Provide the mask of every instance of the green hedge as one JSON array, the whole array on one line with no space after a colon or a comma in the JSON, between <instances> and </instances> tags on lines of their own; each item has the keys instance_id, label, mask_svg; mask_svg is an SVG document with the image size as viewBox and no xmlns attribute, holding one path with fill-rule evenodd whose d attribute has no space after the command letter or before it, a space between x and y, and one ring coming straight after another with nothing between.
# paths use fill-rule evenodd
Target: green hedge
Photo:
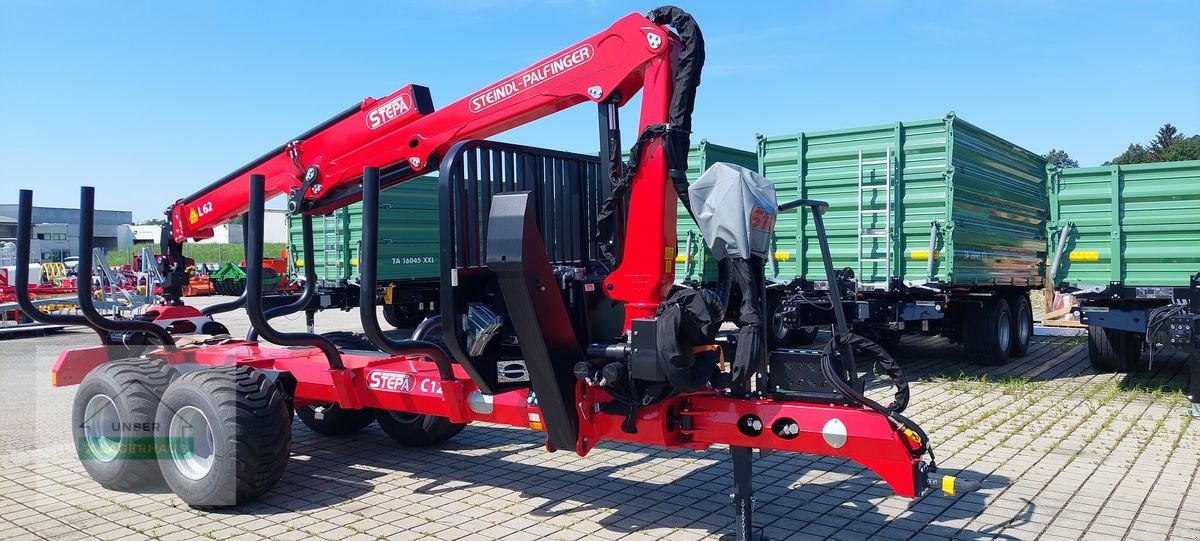
<instances>
[{"instance_id":1,"label":"green hedge","mask_svg":"<svg viewBox=\"0 0 1200 541\"><path fill-rule=\"evenodd\" d=\"M184 245L184 256L194 259L198 263L214 263L218 265L222 265L227 262L239 263L245 259L243 244L200 244L190 243ZM111 265L123 265L130 264L133 255L140 254L143 245L138 245L124 250L110 250L106 254ZM281 251L287 248L286 243L264 243L264 256L270 258L281 258ZM153 245L152 250L157 253L157 245Z\"/></svg>"}]
</instances>

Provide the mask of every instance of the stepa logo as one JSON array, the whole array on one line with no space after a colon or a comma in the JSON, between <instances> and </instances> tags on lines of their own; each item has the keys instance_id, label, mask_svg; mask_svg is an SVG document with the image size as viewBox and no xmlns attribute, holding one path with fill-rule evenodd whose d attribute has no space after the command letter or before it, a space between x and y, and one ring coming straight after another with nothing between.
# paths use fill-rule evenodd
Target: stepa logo
<instances>
[{"instance_id":1,"label":"stepa logo","mask_svg":"<svg viewBox=\"0 0 1200 541\"><path fill-rule=\"evenodd\" d=\"M369 372L367 380L367 386L369 389L393 392L406 393L410 393L413 389L414 375L409 373L376 370Z\"/></svg>"},{"instance_id":2,"label":"stepa logo","mask_svg":"<svg viewBox=\"0 0 1200 541\"><path fill-rule=\"evenodd\" d=\"M402 93L368 112L366 119L366 124L369 129L373 130L401 116L411 110L412 106L411 99L407 93Z\"/></svg>"}]
</instances>

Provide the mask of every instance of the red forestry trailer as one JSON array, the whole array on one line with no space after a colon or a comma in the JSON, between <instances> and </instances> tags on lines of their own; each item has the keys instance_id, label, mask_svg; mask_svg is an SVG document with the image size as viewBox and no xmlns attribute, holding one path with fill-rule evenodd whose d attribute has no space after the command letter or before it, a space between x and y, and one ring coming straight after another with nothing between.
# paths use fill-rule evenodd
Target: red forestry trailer
<instances>
[{"instance_id":1,"label":"red forestry trailer","mask_svg":"<svg viewBox=\"0 0 1200 541\"><path fill-rule=\"evenodd\" d=\"M18 265L18 300L27 316L45 323L87 325L100 336L100 346L62 352L53 370L54 386L77 385L72 428L84 469L103 486L130 491L162 479L185 503L204 508L241 504L262 495L282 476L289 457L292 413L320 434L348 433L377 421L388 435L406 445L440 444L474 421L545 431L547 450L585 454L606 439L679 449L705 449L715 444L731 446L737 539L751 538L751 449L787 451L848 458L874 471L901 496L915 497L935 488L950 494L979 488L977 482L937 474L928 437L903 414L908 389L896 366L891 369L897 399L887 407L867 398L855 358L886 356L875 344L850 334L841 318L823 348L769 351L763 307L763 258L746 252L729 260L743 301L732 308L725 293L673 289L677 196L692 212L685 176L691 117L704 58L703 36L691 16L673 6L624 17L607 29L437 111L426 88L411 84L382 99L367 99L170 207L162 241L163 303L138 318L117 320L102 316L92 304L90 266L79 268L79 315L45 315L29 302L27 266ZM275 330L270 318L305 309L315 290L311 217L363 200L362 292L375 292L379 191L389 186L435 172L439 175L442 314L423 322L410 340L396 340L382 333L371 294L359 298L363 335L357 340ZM242 298L201 311L182 303L186 275L181 243L210 236L213 226L247 214L247 286ZM265 307L262 288L264 201L282 193L305 227L305 290L289 305ZM484 141L488 137L586 101L598 104L601 155L597 157ZM722 216L769 228L776 212L812 211L831 284L836 283L821 222L824 202L801 200L776 206L772 188L768 203ZM622 164L618 110L642 91L639 132L628 164ZM261 341L231 339L213 316L243 307ZM81 189L80 253L91 253L93 188ZM20 192L18 257L28 260L32 192ZM740 310L738 334L717 336L726 309Z\"/></svg>"}]
</instances>

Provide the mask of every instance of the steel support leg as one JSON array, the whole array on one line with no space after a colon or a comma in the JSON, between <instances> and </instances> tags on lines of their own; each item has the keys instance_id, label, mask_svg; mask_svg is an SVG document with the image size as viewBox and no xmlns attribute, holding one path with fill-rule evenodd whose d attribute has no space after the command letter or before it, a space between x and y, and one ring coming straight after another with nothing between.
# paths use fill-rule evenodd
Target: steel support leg
<instances>
[{"instance_id":1,"label":"steel support leg","mask_svg":"<svg viewBox=\"0 0 1200 541\"><path fill-rule=\"evenodd\" d=\"M760 533L756 534L753 530L753 512L754 502L752 476L752 469L753 449L746 447L731 447L730 451L733 464L733 484L731 498L734 509L733 532L722 536L722 541L765 541L765 537Z\"/></svg>"},{"instance_id":2,"label":"steel support leg","mask_svg":"<svg viewBox=\"0 0 1200 541\"><path fill-rule=\"evenodd\" d=\"M753 448L736 446L731 446L730 451L733 467L733 482L730 496L734 511L733 531L722 536L722 541L766 541L765 536L760 532L756 535L753 529L753 510L754 506L753 483ZM732 391L743 395L750 392L750 385L748 381L735 385ZM764 349L762 357L766 357Z\"/></svg>"}]
</instances>

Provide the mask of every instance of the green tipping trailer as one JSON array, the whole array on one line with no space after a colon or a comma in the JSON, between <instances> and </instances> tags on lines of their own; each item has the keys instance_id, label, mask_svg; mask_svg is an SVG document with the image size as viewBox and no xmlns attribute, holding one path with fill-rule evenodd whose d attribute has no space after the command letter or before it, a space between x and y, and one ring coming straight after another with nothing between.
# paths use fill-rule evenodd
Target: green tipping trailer
<instances>
[{"instance_id":1,"label":"green tipping trailer","mask_svg":"<svg viewBox=\"0 0 1200 541\"><path fill-rule=\"evenodd\" d=\"M964 341L972 358L992 365L1025 353L1033 326L1028 291L1043 286L1049 200L1045 159L961 119L952 112L941 118L838 130L758 138L759 171L775 184L779 201L805 197L830 203L824 218L835 269L843 269L843 290L856 294L843 302L861 330L886 345L899 341L899 332L912 331L943 334ZM781 334L829 318L812 307L813 292L829 290L811 217L797 211L778 218L768 274L799 292L801 302L794 295L776 329Z\"/></svg>"},{"instance_id":2,"label":"green tipping trailer","mask_svg":"<svg viewBox=\"0 0 1200 541\"><path fill-rule=\"evenodd\" d=\"M1089 325L1089 356L1093 367L1100 371L1128 371L1139 358L1149 335L1149 343L1191 352L1194 361L1200 320L1200 160L1143 164L1048 170L1052 188L1049 273L1057 291L1073 294L1079 301L1079 320ZM1200 386L1192 394L1200 400Z\"/></svg>"},{"instance_id":3,"label":"green tipping trailer","mask_svg":"<svg viewBox=\"0 0 1200 541\"><path fill-rule=\"evenodd\" d=\"M437 176L426 176L410 180L382 191L380 198L379 248L377 262L379 284L383 287L384 315L390 325L410 328L435 311L440 273L438 262L439 238ZM331 214L314 218L314 258L319 286L324 290L341 291L358 288L358 257L362 235L362 202L336 210ZM302 239L301 221L290 216L288 224L291 253L297 253ZM340 296L347 299L357 299L356 294Z\"/></svg>"}]
</instances>

